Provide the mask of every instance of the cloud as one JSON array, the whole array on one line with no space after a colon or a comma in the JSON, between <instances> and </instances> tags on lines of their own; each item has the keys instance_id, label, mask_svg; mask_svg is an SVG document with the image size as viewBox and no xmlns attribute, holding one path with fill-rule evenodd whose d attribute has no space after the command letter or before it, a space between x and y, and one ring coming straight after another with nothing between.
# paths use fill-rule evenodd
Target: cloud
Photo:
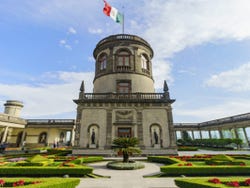
<instances>
[{"instance_id":1,"label":"cloud","mask_svg":"<svg viewBox=\"0 0 250 188\"><path fill-rule=\"evenodd\" d=\"M239 92L250 91L250 62L245 64L244 64L237 68L216 74L212 75L205 83L206 86L215 87L229 90L230 91Z\"/></svg>"},{"instance_id":2,"label":"cloud","mask_svg":"<svg viewBox=\"0 0 250 188\"><path fill-rule=\"evenodd\" d=\"M51 72L44 75L49 79L54 79L56 82L60 81L60 83L49 84L45 84L41 81L36 86L24 84L0 84L0 97L6 99L19 100L24 102L24 108L22 112L22 116L26 118L31 118L44 116L59 115L63 113L74 112L76 108L76 104L72 100L78 98L78 94L82 79L85 81L85 88L86 92L92 92L92 81L94 76L94 72ZM41 78L45 78L42 75Z\"/></svg>"},{"instance_id":3,"label":"cloud","mask_svg":"<svg viewBox=\"0 0 250 188\"><path fill-rule=\"evenodd\" d=\"M160 60L155 60L152 62L153 70L153 75L155 82L154 87L155 85L156 90L159 90L159 92L162 92L164 80L168 80L170 83L173 82L173 78L171 76L171 68L172 64L169 62Z\"/></svg>"},{"instance_id":4,"label":"cloud","mask_svg":"<svg viewBox=\"0 0 250 188\"><path fill-rule=\"evenodd\" d=\"M187 47L198 45L207 42L216 41L221 39L236 40L242 40L250 37L250 25L248 20L250 17L250 1L246 0L237 1L233 0L223 0L219 1L211 0L196 1L198 0L178 1L152 0L149 2L145 2L144 10L147 14L144 14L146 22L146 30L144 30L144 35L150 40L158 54L158 56L163 58L172 56L173 54L182 50Z\"/></svg>"},{"instance_id":5,"label":"cloud","mask_svg":"<svg viewBox=\"0 0 250 188\"><path fill-rule=\"evenodd\" d=\"M97 1L91 1L79 0L75 1L61 0L37 1L24 0L21 2L15 0L15 6L13 6L13 2L7 2L9 1L2 2L0 8L0 12L4 13L9 15L9 18L14 17L22 20L36 22L36 23L49 25L55 27L61 26L64 27L70 25L72 28L76 26L80 26L84 27L88 22L94 22L95 18L93 15L97 15L96 13L100 10L103 4Z\"/></svg>"},{"instance_id":6,"label":"cloud","mask_svg":"<svg viewBox=\"0 0 250 188\"><path fill-rule=\"evenodd\" d=\"M241 99L243 98L234 99L228 98L223 102L219 104L215 105L209 105L202 107L194 109L190 108L185 109L183 108L174 108L175 120L176 118L175 123L179 123L178 122L178 117L183 122L193 122L195 121L197 123L210 120L231 116L239 114L243 114L250 111L249 110L250 103L249 99Z\"/></svg>"},{"instance_id":7,"label":"cloud","mask_svg":"<svg viewBox=\"0 0 250 188\"><path fill-rule=\"evenodd\" d=\"M99 34L103 33L103 30L99 28L93 29L95 28L88 28L88 32L92 34Z\"/></svg>"},{"instance_id":8,"label":"cloud","mask_svg":"<svg viewBox=\"0 0 250 188\"><path fill-rule=\"evenodd\" d=\"M63 39L59 41L59 45L62 47L66 48L68 50L72 50L72 46L68 44L66 40L64 39Z\"/></svg>"},{"instance_id":9,"label":"cloud","mask_svg":"<svg viewBox=\"0 0 250 188\"><path fill-rule=\"evenodd\" d=\"M250 0L244 0L239 1L235 0L199 0L201 1L193 0L181 0L177 1L173 0L165 1L167 0L150 0L152 1L145 0L144 2L137 11L137 17L131 23L132 30L134 31L144 38L149 41L153 48L155 53L154 62L157 61L161 62L158 68L160 72L154 71L158 77L168 79L172 77L169 73L172 71L165 68L165 64L169 63L170 59L175 54L185 49L186 48L212 42L219 43L222 41L238 41L250 38L250 26L249 22L250 14Z\"/></svg>"},{"instance_id":10,"label":"cloud","mask_svg":"<svg viewBox=\"0 0 250 188\"><path fill-rule=\"evenodd\" d=\"M78 32L72 27L71 26L68 30L69 35L70 34L74 34L74 35Z\"/></svg>"}]
</instances>

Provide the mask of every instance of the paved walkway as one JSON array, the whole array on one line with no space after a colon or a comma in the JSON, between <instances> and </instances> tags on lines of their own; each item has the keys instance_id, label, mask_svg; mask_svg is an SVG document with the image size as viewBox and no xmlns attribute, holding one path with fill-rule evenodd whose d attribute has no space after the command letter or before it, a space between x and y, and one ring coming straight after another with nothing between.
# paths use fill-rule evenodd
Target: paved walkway
<instances>
[{"instance_id":1,"label":"paved walkway","mask_svg":"<svg viewBox=\"0 0 250 188\"><path fill-rule=\"evenodd\" d=\"M145 168L136 170L117 170L107 169L106 166L107 162L101 162L97 163L93 163L88 166L90 166L94 167L94 173L97 174L105 176L111 176L111 178L100 178L96 179L88 178L82 178L80 184L76 187L79 188L177 188L174 182L174 178L143 178L144 175L150 175L155 174L160 172L160 167L159 169L160 164L154 163L150 163L144 162L145 166Z\"/></svg>"},{"instance_id":2,"label":"paved walkway","mask_svg":"<svg viewBox=\"0 0 250 188\"><path fill-rule=\"evenodd\" d=\"M94 168L94 173L105 176L109 176L112 178L101 178L97 179L89 178L82 178L80 183L76 188L178 188L174 183L174 178L143 178L144 175L150 175L159 173L161 164L155 163L150 163L144 162L145 168L137 170L121 170L123 171L107 169L106 166L107 162L100 162L96 163L89 164ZM200 151L186 152L178 152L178 155L183 156L183 155L206 154L250 154L250 151L220 151L198 150ZM139 160L146 159L146 157L136 158ZM115 161L119 158L114 158ZM108 158L111 159L113 158Z\"/></svg>"}]
</instances>

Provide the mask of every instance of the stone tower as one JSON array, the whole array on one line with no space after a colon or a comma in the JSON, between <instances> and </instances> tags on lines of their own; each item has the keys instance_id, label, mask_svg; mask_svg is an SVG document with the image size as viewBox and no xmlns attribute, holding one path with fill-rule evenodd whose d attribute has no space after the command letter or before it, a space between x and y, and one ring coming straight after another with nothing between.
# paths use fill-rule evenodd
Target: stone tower
<instances>
[{"instance_id":1,"label":"stone tower","mask_svg":"<svg viewBox=\"0 0 250 188\"><path fill-rule=\"evenodd\" d=\"M15 100L7 100L5 104L4 103L5 108L4 113L12 116L19 117L20 117L21 110L23 107L23 103L19 101Z\"/></svg>"},{"instance_id":2,"label":"stone tower","mask_svg":"<svg viewBox=\"0 0 250 188\"><path fill-rule=\"evenodd\" d=\"M95 59L95 77L93 81L94 86L93 93L85 93L84 88L84 82L81 83L79 98L73 101L77 104L77 116L75 142L75 146L82 148L110 149L113 139L117 137L138 137L140 141L140 147L145 150L167 148L171 149L175 147L175 137L173 129L172 109L171 104L175 101L170 98L166 81L164 84L163 93L155 93L154 86L154 82L152 72L152 65L153 51L149 44L143 39L135 35L120 34L107 37L99 42L94 50L93 55Z\"/></svg>"}]
</instances>

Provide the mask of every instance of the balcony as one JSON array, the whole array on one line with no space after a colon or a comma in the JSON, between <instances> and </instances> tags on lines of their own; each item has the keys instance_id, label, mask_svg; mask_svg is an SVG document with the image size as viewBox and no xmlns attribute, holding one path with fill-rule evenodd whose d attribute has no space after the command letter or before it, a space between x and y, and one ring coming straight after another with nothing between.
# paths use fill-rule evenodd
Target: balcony
<instances>
[{"instance_id":1,"label":"balcony","mask_svg":"<svg viewBox=\"0 0 250 188\"><path fill-rule=\"evenodd\" d=\"M74 100L77 104L83 102L127 102L144 102L146 103L155 102L162 103L160 102L167 103L172 103L176 100L170 99L163 93L85 93L84 97L80 99L76 100Z\"/></svg>"}]
</instances>

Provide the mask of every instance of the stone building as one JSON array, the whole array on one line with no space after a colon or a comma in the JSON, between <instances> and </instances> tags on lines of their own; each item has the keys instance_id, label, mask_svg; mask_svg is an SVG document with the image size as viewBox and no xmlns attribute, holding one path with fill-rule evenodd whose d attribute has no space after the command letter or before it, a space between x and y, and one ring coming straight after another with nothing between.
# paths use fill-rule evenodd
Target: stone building
<instances>
[{"instance_id":1,"label":"stone building","mask_svg":"<svg viewBox=\"0 0 250 188\"><path fill-rule=\"evenodd\" d=\"M49 146L53 147L55 143L60 146L71 145L74 139L74 135L75 121L74 119L24 119L20 117L21 110L23 107L23 103L19 101L13 100L9 100L4 104L5 108L4 113L0 113L0 140L1 146L5 145L5 147L18 149L16 148L20 148L25 145L28 148L34 148L38 147Z\"/></svg>"},{"instance_id":2,"label":"stone building","mask_svg":"<svg viewBox=\"0 0 250 188\"><path fill-rule=\"evenodd\" d=\"M93 82L94 86L93 93L85 93L84 88L84 82L81 83L79 98L73 101L77 104L76 130L75 137L75 145L79 148L85 148L110 149L112 144L112 140L117 137L137 137L140 142L140 147L145 150L167 149L171 152L175 153L175 133L173 127L172 109L171 105L175 100L170 98L166 80L163 84L163 93L156 93L154 87L154 81L152 73L153 63L152 64L153 51L148 42L138 36L123 34L118 34L107 37L100 41L96 46L93 53L95 60L95 76Z\"/></svg>"}]
</instances>

